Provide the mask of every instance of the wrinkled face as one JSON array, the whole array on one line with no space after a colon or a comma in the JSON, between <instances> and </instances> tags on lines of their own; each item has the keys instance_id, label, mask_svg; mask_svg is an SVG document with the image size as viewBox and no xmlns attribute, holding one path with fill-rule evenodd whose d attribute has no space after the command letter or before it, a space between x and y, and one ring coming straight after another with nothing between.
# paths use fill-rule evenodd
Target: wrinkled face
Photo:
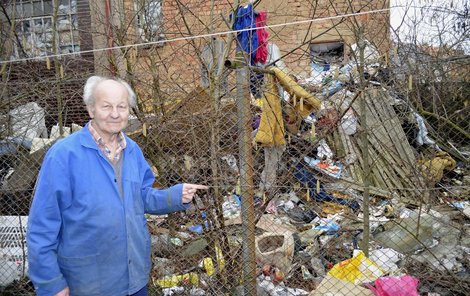
<instances>
[{"instance_id":1,"label":"wrinkled face","mask_svg":"<svg viewBox=\"0 0 470 296\"><path fill-rule=\"evenodd\" d=\"M88 113L93 120L93 126L106 142L109 141L110 137L120 132L127 126L128 122L129 112L128 93L125 87L121 83L111 80L106 80L97 85L94 91L95 102L91 105L87 106Z\"/></svg>"}]
</instances>

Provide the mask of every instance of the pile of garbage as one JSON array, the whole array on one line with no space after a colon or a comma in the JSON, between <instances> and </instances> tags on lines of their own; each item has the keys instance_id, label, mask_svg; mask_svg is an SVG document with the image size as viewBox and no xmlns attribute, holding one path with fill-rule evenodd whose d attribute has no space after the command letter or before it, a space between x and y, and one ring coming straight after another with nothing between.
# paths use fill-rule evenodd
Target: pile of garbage
<instances>
[{"instance_id":1,"label":"pile of garbage","mask_svg":"<svg viewBox=\"0 0 470 296\"><path fill-rule=\"evenodd\" d=\"M322 54L313 62L311 78L288 76L285 66L263 68L264 84L252 85L253 94L251 107L254 147L254 180L256 188L252 203L256 215L248 218L241 208L245 198L241 193L237 130L237 110L234 98L227 94L215 119L212 113L213 99L205 89L197 88L164 115L149 117L147 125L135 129L130 135L142 146L149 161L157 167L157 178L161 183L185 180L214 186L205 196L197 196L191 211L166 216L146 216L152 236L153 264L151 284L165 295L183 295L238 294L243 288L243 261L246 256L244 244L255 253L253 267L256 271L257 295L464 295L470 291L470 179L467 147L445 151L437 144L428 131L426 122L411 106L389 87L381 82L377 51L366 42L366 75L361 78L354 62L339 64ZM32 188L37 170L26 179L20 176L25 170L26 162L1 171L3 193ZM57 137L57 128L45 139L43 125L23 143L21 149L33 149L30 157L40 158ZM218 131L218 150L213 152L208 136L208 126ZM11 144L16 138L12 137L2 144L2 155L18 153ZM247 231L247 218L255 227L254 242L243 241ZM278 59L268 55L266 64ZM370 196L366 204L363 199L364 192ZM214 178L214 160L218 171Z\"/></svg>"},{"instance_id":2,"label":"pile of garbage","mask_svg":"<svg viewBox=\"0 0 470 296\"><path fill-rule=\"evenodd\" d=\"M470 287L469 273L470 243L468 220L456 205L439 205L426 210L407 206L394 200L373 200L370 216L370 239L367 257L363 251L363 216L360 209L355 210L350 206L332 202L315 203L313 199L307 200L305 194L301 196L293 190L288 193L278 194L263 208L261 200L257 202L258 207L264 209L256 224L255 245L258 295L323 295L327 292L337 295L463 295ZM242 227L241 197L234 193L225 197L223 205L223 223L213 216L210 220L207 210L201 212L194 210L192 219L180 217L180 232L170 235L165 225L168 221L161 217L148 217L153 232L152 239L154 254L154 282L167 296L177 291L184 291L192 295L206 295L211 292L222 292L220 284L241 270Z\"/></svg>"},{"instance_id":3,"label":"pile of garbage","mask_svg":"<svg viewBox=\"0 0 470 296\"><path fill-rule=\"evenodd\" d=\"M425 120L398 94L381 82L373 48L367 48L367 86L361 90L357 88L359 77L353 63L342 65L314 65L312 77L305 79L288 75L278 67L267 68L263 96L258 99L253 91L252 103L254 138L257 144L254 162L256 187L254 199L256 234L254 245L256 255L257 295L463 295L470 290L470 219L468 146L458 151L444 151L429 134ZM190 295L206 295L212 293L234 293L243 288L241 282L243 233L247 231L243 222L247 218L242 211L242 203L236 141L236 109L233 101L224 103L224 116L219 121L224 127L221 142L233 142L234 146L223 146L225 155L218 160L221 167L223 200L216 200L214 191L197 200L190 219L180 217L149 217L154 243L154 283L167 295L186 293ZM202 144L196 154L186 150L183 164L176 170L190 176L201 173L209 148ZM199 121L193 121L178 132L186 132L190 126L196 131L208 117L208 108L196 108L195 113ZM177 165L177 161L160 160L162 178ZM366 189L370 195L368 217L364 216L363 193ZM369 175L364 168L364 151L368 151ZM169 234L167 225L178 225L178 233ZM183 104L179 110L182 115L192 111ZM366 217L369 222L369 236L364 234ZM177 130L168 126L158 126L160 130ZM171 145L189 147L174 140ZM364 186L367 177L370 186Z\"/></svg>"}]
</instances>

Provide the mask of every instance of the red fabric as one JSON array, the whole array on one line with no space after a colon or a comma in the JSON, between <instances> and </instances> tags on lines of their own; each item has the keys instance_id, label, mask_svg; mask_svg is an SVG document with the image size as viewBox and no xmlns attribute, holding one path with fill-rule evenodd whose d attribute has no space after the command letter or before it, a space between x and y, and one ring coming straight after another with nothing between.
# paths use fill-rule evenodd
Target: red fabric
<instances>
[{"instance_id":1,"label":"red fabric","mask_svg":"<svg viewBox=\"0 0 470 296\"><path fill-rule=\"evenodd\" d=\"M268 56L267 41L268 35L268 31L264 28L259 28L266 26L267 14L267 12L263 11L259 11L257 15L255 20L256 22L256 27L261 29L257 29L258 45L258 46L255 57L254 62L257 63L265 64Z\"/></svg>"}]
</instances>

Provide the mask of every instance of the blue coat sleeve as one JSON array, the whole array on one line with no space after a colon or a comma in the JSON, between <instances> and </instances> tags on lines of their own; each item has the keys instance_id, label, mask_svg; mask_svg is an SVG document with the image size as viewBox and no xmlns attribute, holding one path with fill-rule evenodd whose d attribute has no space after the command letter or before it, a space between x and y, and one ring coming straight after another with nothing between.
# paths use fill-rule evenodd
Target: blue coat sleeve
<instances>
[{"instance_id":1,"label":"blue coat sleeve","mask_svg":"<svg viewBox=\"0 0 470 296\"><path fill-rule=\"evenodd\" d=\"M147 162L145 160L142 162L143 176L141 194L143 200L144 208L146 213L160 215L178 211L182 211L188 209L191 204L182 204L182 192L183 184L178 184L165 189L151 188L155 179L153 174Z\"/></svg>"},{"instance_id":2,"label":"blue coat sleeve","mask_svg":"<svg viewBox=\"0 0 470 296\"><path fill-rule=\"evenodd\" d=\"M36 290L37 296L53 295L67 287L67 284L60 270L57 259L57 249L62 221L60 212L60 208L69 200L71 195L69 183L69 178L65 175L67 171L65 167L51 157L46 155L46 157L41 168L28 220L27 235L28 256L29 268L29 276Z\"/></svg>"}]
</instances>

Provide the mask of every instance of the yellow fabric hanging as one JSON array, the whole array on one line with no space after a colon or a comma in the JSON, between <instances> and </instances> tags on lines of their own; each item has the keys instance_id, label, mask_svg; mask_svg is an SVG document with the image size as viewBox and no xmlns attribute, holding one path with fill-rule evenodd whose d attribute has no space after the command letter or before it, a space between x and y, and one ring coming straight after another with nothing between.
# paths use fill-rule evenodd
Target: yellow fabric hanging
<instances>
[{"instance_id":1,"label":"yellow fabric hanging","mask_svg":"<svg viewBox=\"0 0 470 296\"><path fill-rule=\"evenodd\" d=\"M270 67L269 70L273 71L274 75L267 75L267 86L263 97L262 108L262 113L259 127L256 135L255 140L265 146L285 145L286 143L284 136L285 128L282 113L282 109L277 87L275 82L279 82L284 89L290 94L290 98L289 103L285 110L286 113L289 117L289 122L297 125L301 119L305 118L315 110L319 110L321 105L321 101L297 84L293 79L280 69L275 67Z\"/></svg>"},{"instance_id":2,"label":"yellow fabric hanging","mask_svg":"<svg viewBox=\"0 0 470 296\"><path fill-rule=\"evenodd\" d=\"M273 75L267 75L267 83L266 90L264 93L263 98L261 119L255 139L255 141L260 143L265 146L270 146L285 145L284 133L285 131L282 115L282 111L280 99L278 95L278 90L275 83L275 79Z\"/></svg>"}]
</instances>

